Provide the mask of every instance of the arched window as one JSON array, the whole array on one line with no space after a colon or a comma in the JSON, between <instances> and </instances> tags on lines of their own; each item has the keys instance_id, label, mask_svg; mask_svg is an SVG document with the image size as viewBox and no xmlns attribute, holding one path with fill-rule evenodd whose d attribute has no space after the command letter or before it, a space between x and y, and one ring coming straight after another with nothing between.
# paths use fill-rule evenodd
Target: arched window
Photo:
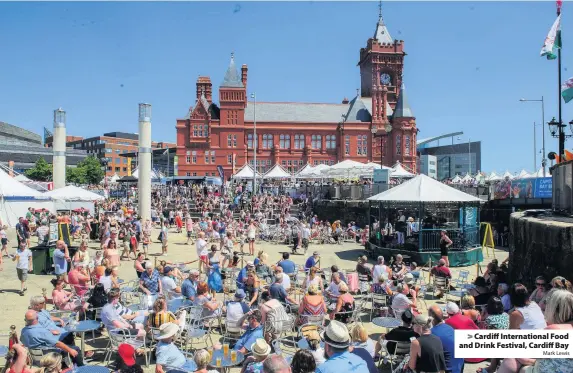
<instances>
[{"instance_id":1,"label":"arched window","mask_svg":"<svg viewBox=\"0 0 573 373\"><path fill-rule=\"evenodd\" d=\"M396 155L401 155L401 151L402 145L401 140L402 140L400 135L396 135L396 144L395 142L396 148Z\"/></svg>"},{"instance_id":2,"label":"arched window","mask_svg":"<svg viewBox=\"0 0 573 373\"><path fill-rule=\"evenodd\" d=\"M405 137L404 135L404 155L410 155L410 136L406 135Z\"/></svg>"}]
</instances>

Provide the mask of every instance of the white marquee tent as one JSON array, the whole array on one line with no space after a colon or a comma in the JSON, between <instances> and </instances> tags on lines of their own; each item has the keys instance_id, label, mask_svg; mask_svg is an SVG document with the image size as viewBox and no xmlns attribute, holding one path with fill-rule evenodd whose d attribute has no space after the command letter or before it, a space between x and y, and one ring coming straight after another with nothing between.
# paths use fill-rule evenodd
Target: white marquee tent
<instances>
[{"instance_id":1,"label":"white marquee tent","mask_svg":"<svg viewBox=\"0 0 573 373\"><path fill-rule=\"evenodd\" d=\"M423 174L419 174L410 180L404 183L369 198L367 200L376 201L414 202L485 202L485 201L440 182Z\"/></svg>"},{"instance_id":2,"label":"white marquee tent","mask_svg":"<svg viewBox=\"0 0 573 373\"><path fill-rule=\"evenodd\" d=\"M397 162L392 168L392 170L390 176L396 178L405 178L412 177L416 176L416 175L408 171L402 166L400 162Z\"/></svg>"},{"instance_id":3,"label":"white marquee tent","mask_svg":"<svg viewBox=\"0 0 573 373\"><path fill-rule=\"evenodd\" d=\"M277 163L269 170L263 175L264 178L273 179L281 179L290 178L293 176L285 170L282 166Z\"/></svg>"},{"instance_id":4,"label":"white marquee tent","mask_svg":"<svg viewBox=\"0 0 573 373\"><path fill-rule=\"evenodd\" d=\"M57 189L44 193L45 196L49 196L53 199L56 210L72 210L82 208L89 210L93 215L94 209L94 201L105 199L100 195L72 185L69 185L62 188Z\"/></svg>"},{"instance_id":5,"label":"white marquee tent","mask_svg":"<svg viewBox=\"0 0 573 373\"><path fill-rule=\"evenodd\" d=\"M322 170L321 172L324 177L334 178L339 177L357 177L369 171L371 172L373 171L373 167L367 164L351 160L345 160L332 166L327 169Z\"/></svg>"},{"instance_id":6,"label":"white marquee tent","mask_svg":"<svg viewBox=\"0 0 573 373\"><path fill-rule=\"evenodd\" d=\"M299 170L295 176L295 177L300 178L310 177L313 174L314 168L311 164L307 163L304 167Z\"/></svg>"},{"instance_id":7,"label":"white marquee tent","mask_svg":"<svg viewBox=\"0 0 573 373\"><path fill-rule=\"evenodd\" d=\"M37 209L45 208L55 213L54 205L49 196L46 196L42 193L27 186L7 174L4 170L0 169L0 219L3 224L13 227L17 224L19 217L24 216L30 207Z\"/></svg>"},{"instance_id":8,"label":"white marquee tent","mask_svg":"<svg viewBox=\"0 0 573 373\"><path fill-rule=\"evenodd\" d=\"M514 178L514 175L512 174L508 171L507 171L503 174L502 178L504 179L509 178L510 180Z\"/></svg>"},{"instance_id":9,"label":"white marquee tent","mask_svg":"<svg viewBox=\"0 0 573 373\"><path fill-rule=\"evenodd\" d=\"M486 179L488 181L497 181L502 180L502 177L496 174L494 170Z\"/></svg>"},{"instance_id":10,"label":"white marquee tent","mask_svg":"<svg viewBox=\"0 0 573 373\"><path fill-rule=\"evenodd\" d=\"M161 172L152 169L150 174L152 182L153 181L158 181L165 177L164 176ZM137 167L133 172L132 175L133 177L138 178L139 178L139 171Z\"/></svg>"},{"instance_id":11,"label":"white marquee tent","mask_svg":"<svg viewBox=\"0 0 573 373\"><path fill-rule=\"evenodd\" d=\"M251 168L249 164L245 164L238 172L233 175L233 178L238 179L252 179L253 177L254 170ZM261 176L258 172L255 177L260 178Z\"/></svg>"}]
</instances>

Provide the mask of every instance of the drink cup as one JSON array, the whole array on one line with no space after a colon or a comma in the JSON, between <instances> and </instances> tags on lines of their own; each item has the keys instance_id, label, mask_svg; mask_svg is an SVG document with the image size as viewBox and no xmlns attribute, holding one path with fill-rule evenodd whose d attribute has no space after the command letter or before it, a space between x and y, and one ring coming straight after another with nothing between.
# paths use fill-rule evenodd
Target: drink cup
<instances>
[{"instance_id":1,"label":"drink cup","mask_svg":"<svg viewBox=\"0 0 573 373\"><path fill-rule=\"evenodd\" d=\"M223 344L223 350L224 356L228 356L229 352L229 345L230 344L227 343Z\"/></svg>"},{"instance_id":2,"label":"drink cup","mask_svg":"<svg viewBox=\"0 0 573 373\"><path fill-rule=\"evenodd\" d=\"M222 359L221 357L217 357L216 360L216 365L217 367L221 367L222 363Z\"/></svg>"},{"instance_id":3,"label":"drink cup","mask_svg":"<svg viewBox=\"0 0 573 373\"><path fill-rule=\"evenodd\" d=\"M231 360L234 364L236 362L237 358L237 351L235 350L231 350Z\"/></svg>"}]
</instances>

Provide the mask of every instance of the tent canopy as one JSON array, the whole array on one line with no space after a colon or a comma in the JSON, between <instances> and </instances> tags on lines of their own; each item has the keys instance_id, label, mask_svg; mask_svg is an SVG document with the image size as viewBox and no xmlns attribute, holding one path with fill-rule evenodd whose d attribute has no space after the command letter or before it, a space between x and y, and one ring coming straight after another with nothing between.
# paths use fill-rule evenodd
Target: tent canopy
<instances>
[{"instance_id":1,"label":"tent canopy","mask_svg":"<svg viewBox=\"0 0 573 373\"><path fill-rule=\"evenodd\" d=\"M49 196L53 199L71 201L91 201L102 200L105 198L100 195L78 187L71 185L62 188L56 189L43 194Z\"/></svg>"},{"instance_id":2,"label":"tent canopy","mask_svg":"<svg viewBox=\"0 0 573 373\"><path fill-rule=\"evenodd\" d=\"M390 175L391 177L400 178L414 177L416 175L408 171L402 166L400 162L396 162L396 164L392 167L392 171Z\"/></svg>"},{"instance_id":3,"label":"tent canopy","mask_svg":"<svg viewBox=\"0 0 573 373\"><path fill-rule=\"evenodd\" d=\"M150 175L152 180L158 180L163 178L165 176L158 171L152 169ZM138 178L139 178L139 169L137 168L133 171L132 175L133 177ZM117 182L117 179L116 180Z\"/></svg>"},{"instance_id":4,"label":"tent canopy","mask_svg":"<svg viewBox=\"0 0 573 373\"><path fill-rule=\"evenodd\" d=\"M367 200L378 201L413 202L478 202L482 203L485 201L471 195L458 190L431 178L423 174L421 174L400 185L371 197Z\"/></svg>"},{"instance_id":5,"label":"tent canopy","mask_svg":"<svg viewBox=\"0 0 573 373\"><path fill-rule=\"evenodd\" d=\"M7 174L4 170L0 169L0 197L29 197L44 199L49 199L42 194L42 193L31 188Z\"/></svg>"},{"instance_id":6,"label":"tent canopy","mask_svg":"<svg viewBox=\"0 0 573 373\"><path fill-rule=\"evenodd\" d=\"M530 178L532 177L531 174L524 169L522 169L518 175L515 177L519 179L524 178Z\"/></svg>"},{"instance_id":7,"label":"tent canopy","mask_svg":"<svg viewBox=\"0 0 573 373\"><path fill-rule=\"evenodd\" d=\"M244 179L252 179L253 177L254 170L251 168L249 164L245 164L237 173L233 175L233 178ZM255 177L260 178L261 176L258 172Z\"/></svg>"},{"instance_id":8,"label":"tent canopy","mask_svg":"<svg viewBox=\"0 0 573 373\"><path fill-rule=\"evenodd\" d=\"M502 178L504 179L509 178L510 180L514 178L514 175L512 174L508 171L507 171L504 173Z\"/></svg>"},{"instance_id":9,"label":"tent canopy","mask_svg":"<svg viewBox=\"0 0 573 373\"><path fill-rule=\"evenodd\" d=\"M462 180L462 178L458 175L457 175L452 179L452 183L455 183L456 184L461 182Z\"/></svg>"},{"instance_id":10,"label":"tent canopy","mask_svg":"<svg viewBox=\"0 0 573 373\"><path fill-rule=\"evenodd\" d=\"M291 174L286 171L285 171L283 167L277 163L268 171L264 174L264 178L272 178L270 179L276 178L274 179L280 178L282 179L287 178L291 178L292 176Z\"/></svg>"},{"instance_id":11,"label":"tent canopy","mask_svg":"<svg viewBox=\"0 0 573 373\"><path fill-rule=\"evenodd\" d=\"M301 168L295 176L303 178L303 177L312 175L314 168L311 164L307 163L303 168Z\"/></svg>"},{"instance_id":12,"label":"tent canopy","mask_svg":"<svg viewBox=\"0 0 573 373\"><path fill-rule=\"evenodd\" d=\"M18 181L25 182L30 181L32 181L23 174L19 174L15 176L14 179Z\"/></svg>"}]
</instances>

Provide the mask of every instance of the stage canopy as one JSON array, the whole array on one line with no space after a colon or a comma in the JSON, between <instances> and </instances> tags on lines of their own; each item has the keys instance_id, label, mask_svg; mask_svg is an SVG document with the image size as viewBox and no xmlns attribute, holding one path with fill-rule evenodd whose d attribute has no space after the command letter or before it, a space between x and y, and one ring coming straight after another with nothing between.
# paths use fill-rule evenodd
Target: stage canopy
<instances>
[{"instance_id":1,"label":"stage canopy","mask_svg":"<svg viewBox=\"0 0 573 373\"><path fill-rule=\"evenodd\" d=\"M386 191L371 197L367 200L376 201L413 202L478 202L482 203L485 201L471 195L458 190L425 175L421 174L398 186L392 188Z\"/></svg>"}]
</instances>

